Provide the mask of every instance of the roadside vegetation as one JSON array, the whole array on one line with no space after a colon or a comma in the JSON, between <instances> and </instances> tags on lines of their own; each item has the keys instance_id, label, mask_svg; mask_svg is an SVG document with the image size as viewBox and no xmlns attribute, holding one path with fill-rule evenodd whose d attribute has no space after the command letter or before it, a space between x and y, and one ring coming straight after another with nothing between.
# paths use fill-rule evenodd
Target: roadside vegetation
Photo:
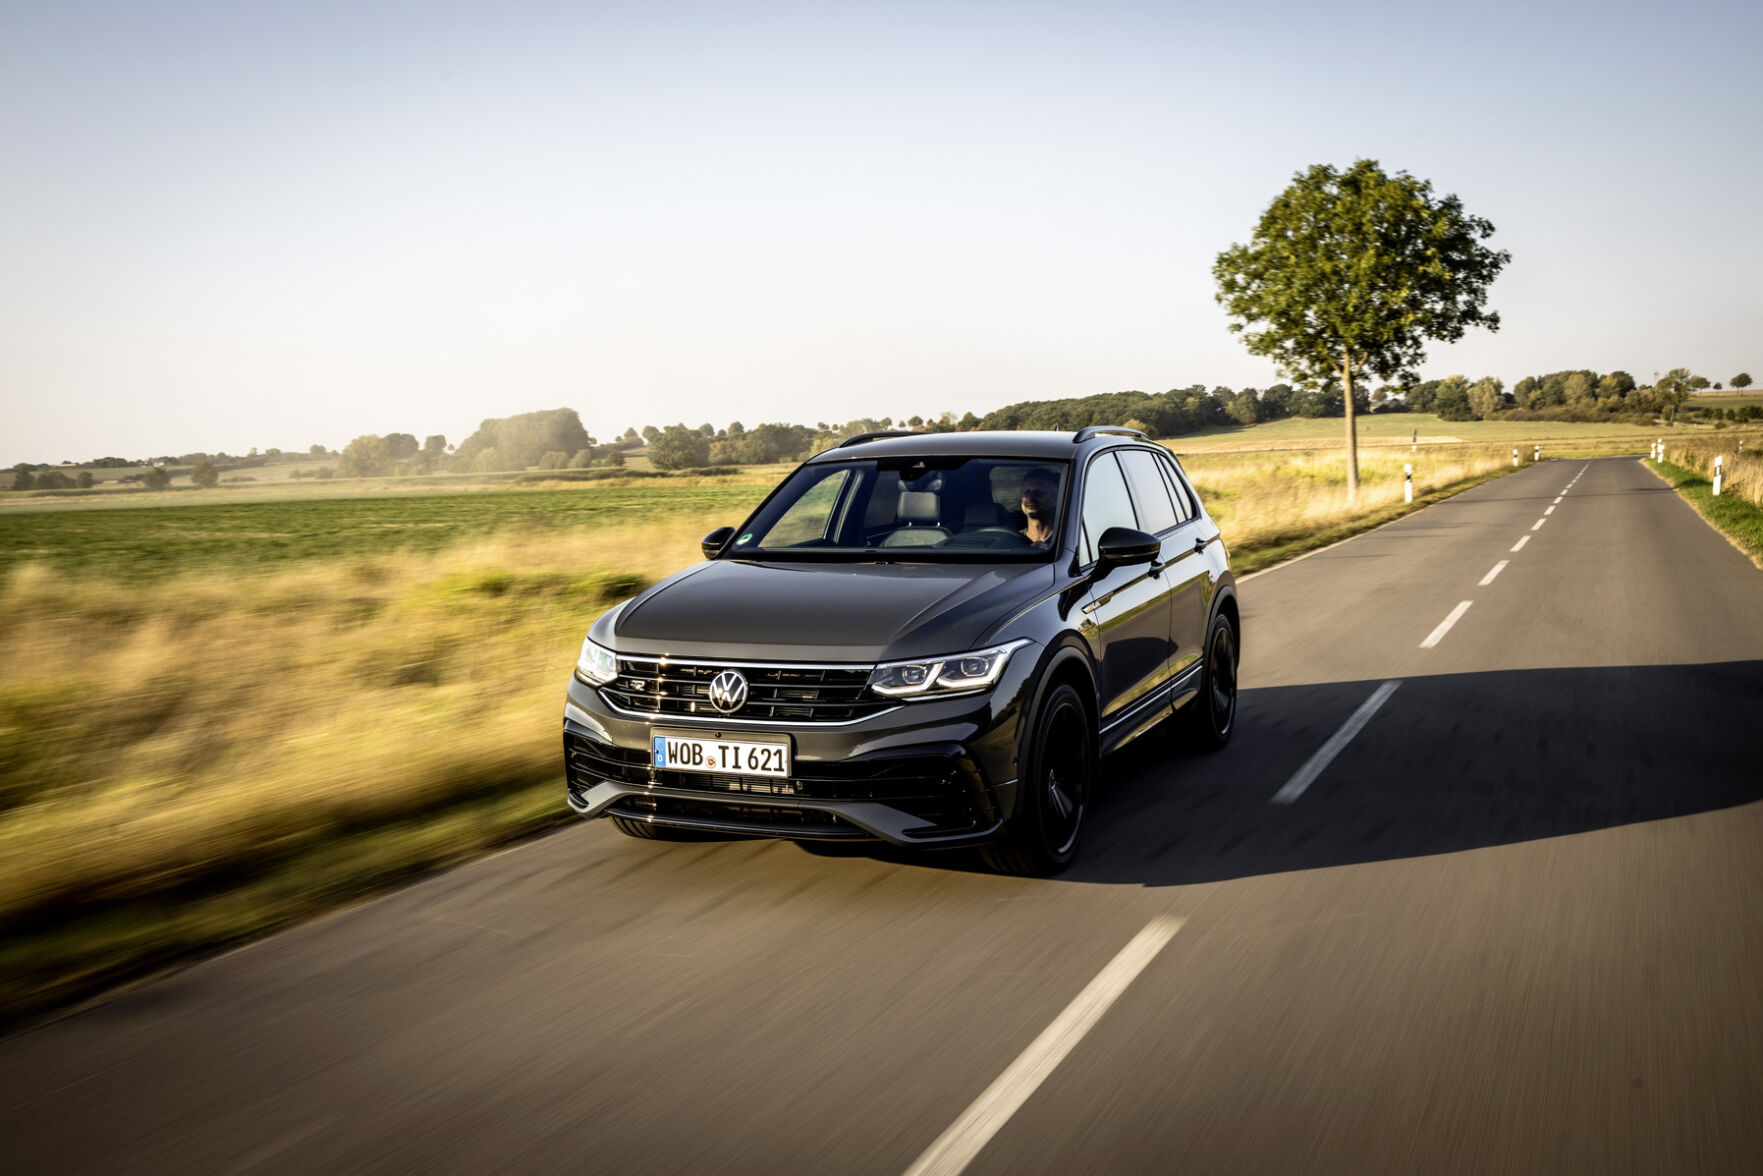
<instances>
[{"instance_id":1,"label":"roadside vegetation","mask_svg":"<svg viewBox=\"0 0 1763 1176\"><path fill-rule=\"evenodd\" d=\"M1664 459L1647 463L1706 519L1758 565L1763 569L1763 432L1748 432L1667 442ZM1714 458L1722 457L1722 492L1717 498L1713 493Z\"/></svg>"}]
</instances>

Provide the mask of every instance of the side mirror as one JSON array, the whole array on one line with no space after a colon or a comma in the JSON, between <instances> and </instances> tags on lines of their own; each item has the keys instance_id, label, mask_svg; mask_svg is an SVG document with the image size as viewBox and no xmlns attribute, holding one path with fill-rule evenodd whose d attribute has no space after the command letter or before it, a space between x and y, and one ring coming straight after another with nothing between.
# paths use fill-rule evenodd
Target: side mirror
<instances>
[{"instance_id":1,"label":"side mirror","mask_svg":"<svg viewBox=\"0 0 1763 1176\"><path fill-rule=\"evenodd\" d=\"M1156 537L1141 531L1116 525L1107 529L1100 538L1098 545L1098 569L1147 563L1156 559L1161 550L1161 543Z\"/></svg>"},{"instance_id":2,"label":"side mirror","mask_svg":"<svg viewBox=\"0 0 1763 1176\"><path fill-rule=\"evenodd\" d=\"M714 559L720 551L734 534L734 528L730 526L722 526L712 531L701 540L701 551L705 559Z\"/></svg>"}]
</instances>

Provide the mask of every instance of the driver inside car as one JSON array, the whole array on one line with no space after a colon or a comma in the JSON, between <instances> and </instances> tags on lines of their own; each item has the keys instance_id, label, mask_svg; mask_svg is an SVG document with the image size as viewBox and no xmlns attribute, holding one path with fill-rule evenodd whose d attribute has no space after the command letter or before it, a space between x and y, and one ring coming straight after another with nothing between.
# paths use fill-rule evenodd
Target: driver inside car
<instances>
[{"instance_id":1,"label":"driver inside car","mask_svg":"<svg viewBox=\"0 0 1763 1176\"><path fill-rule=\"evenodd\" d=\"M1025 519L1024 536L1036 546L1046 547L1053 538L1053 523L1057 502L1057 476L1045 468L1030 469L1022 478L1020 495L1022 513Z\"/></svg>"}]
</instances>

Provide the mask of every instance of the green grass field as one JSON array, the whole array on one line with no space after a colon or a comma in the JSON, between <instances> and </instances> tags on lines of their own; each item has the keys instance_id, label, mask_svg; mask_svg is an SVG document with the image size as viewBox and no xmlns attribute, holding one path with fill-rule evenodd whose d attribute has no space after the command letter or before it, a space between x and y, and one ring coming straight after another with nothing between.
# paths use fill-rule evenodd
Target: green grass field
<instances>
[{"instance_id":1,"label":"green grass field","mask_svg":"<svg viewBox=\"0 0 1763 1176\"><path fill-rule=\"evenodd\" d=\"M20 563L37 562L59 572L144 582L179 573L217 569L251 573L303 561L332 561L397 552L436 552L476 537L518 531L538 533L703 516L706 532L719 522L736 523L767 493L764 485L731 481L681 484L657 480L637 483L586 484L580 488L476 491L321 498L303 494L276 499L230 500L217 491L187 503L109 509L105 500L81 499L59 509L10 509L0 512L0 576Z\"/></svg>"},{"instance_id":2,"label":"green grass field","mask_svg":"<svg viewBox=\"0 0 1763 1176\"><path fill-rule=\"evenodd\" d=\"M1747 389L1715 392L1707 391L1692 393L1689 400L1689 405L1703 407L1709 406L1728 407L1737 407L1750 404L1763 404L1763 389Z\"/></svg>"}]
</instances>

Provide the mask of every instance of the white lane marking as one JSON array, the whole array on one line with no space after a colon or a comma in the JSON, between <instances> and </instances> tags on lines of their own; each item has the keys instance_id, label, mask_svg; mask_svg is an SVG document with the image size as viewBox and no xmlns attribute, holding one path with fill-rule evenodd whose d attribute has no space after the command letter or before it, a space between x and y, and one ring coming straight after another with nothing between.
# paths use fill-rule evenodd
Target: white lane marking
<instances>
[{"instance_id":1,"label":"white lane marking","mask_svg":"<svg viewBox=\"0 0 1763 1176\"><path fill-rule=\"evenodd\" d=\"M1528 541L1530 537L1528 534L1521 537L1517 542L1509 551L1514 553L1522 549Z\"/></svg>"},{"instance_id":2,"label":"white lane marking","mask_svg":"<svg viewBox=\"0 0 1763 1176\"><path fill-rule=\"evenodd\" d=\"M1381 683L1372 694L1343 725L1299 770L1268 802L1273 804L1288 805L1296 801L1366 724L1402 683L1400 679L1393 679Z\"/></svg>"},{"instance_id":3,"label":"white lane marking","mask_svg":"<svg viewBox=\"0 0 1763 1176\"><path fill-rule=\"evenodd\" d=\"M1459 603L1443 621L1419 645L1423 649L1435 647L1469 608L1473 602L1467 600Z\"/></svg>"},{"instance_id":4,"label":"white lane marking","mask_svg":"<svg viewBox=\"0 0 1763 1176\"><path fill-rule=\"evenodd\" d=\"M1545 519L1539 519L1533 526L1531 529L1532 532L1539 530L1547 520Z\"/></svg>"},{"instance_id":5,"label":"white lane marking","mask_svg":"<svg viewBox=\"0 0 1763 1176\"><path fill-rule=\"evenodd\" d=\"M1492 583L1504 568L1508 566L1509 561L1503 560L1497 563L1479 582L1478 586L1486 586Z\"/></svg>"},{"instance_id":6,"label":"white lane marking","mask_svg":"<svg viewBox=\"0 0 1763 1176\"><path fill-rule=\"evenodd\" d=\"M1543 513L1545 517L1551 515L1556 507L1553 505L1549 505Z\"/></svg>"},{"instance_id":7,"label":"white lane marking","mask_svg":"<svg viewBox=\"0 0 1763 1176\"><path fill-rule=\"evenodd\" d=\"M1556 497L1553 501L1552 505L1558 505L1562 500L1564 496L1565 490L1563 495Z\"/></svg>"},{"instance_id":8,"label":"white lane marking","mask_svg":"<svg viewBox=\"0 0 1763 1176\"><path fill-rule=\"evenodd\" d=\"M964 1169L1062 1061L1186 921L1179 917L1158 917L1145 926L1031 1044L915 1162L905 1176L954 1176Z\"/></svg>"}]
</instances>

